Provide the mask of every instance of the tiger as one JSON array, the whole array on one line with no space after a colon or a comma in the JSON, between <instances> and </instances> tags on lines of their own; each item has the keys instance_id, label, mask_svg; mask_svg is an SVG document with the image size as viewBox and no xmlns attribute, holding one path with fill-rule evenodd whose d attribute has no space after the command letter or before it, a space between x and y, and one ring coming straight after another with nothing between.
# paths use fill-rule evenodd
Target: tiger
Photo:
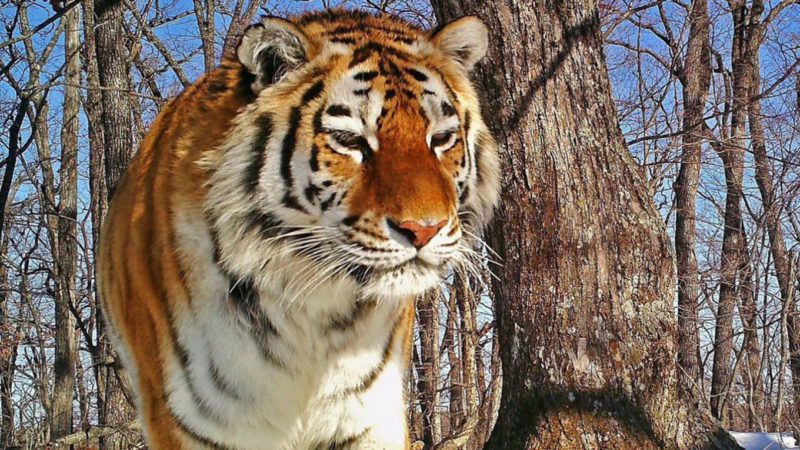
<instances>
[{"instance_id":1,"label":"tiger","mask_svg":"<svg viewBox=\"0 0 800 450\"><path fill-rule=\"evenodd\" d=\"M482 117L478 95L469 77L488 48L488 30L479 18L467 16L431 30L392 15L349 10L326 10L283 18L266 16L243 32L235 52L161 108L115 191L98 242L98 294L117 357L126 369L145 439L150 449L410 449L405 377L409 366L415 316L414 299L442 281L456 267L475 263L479 232L490 220L499 196L498 146Z\"/></svg>"}]
</instances>

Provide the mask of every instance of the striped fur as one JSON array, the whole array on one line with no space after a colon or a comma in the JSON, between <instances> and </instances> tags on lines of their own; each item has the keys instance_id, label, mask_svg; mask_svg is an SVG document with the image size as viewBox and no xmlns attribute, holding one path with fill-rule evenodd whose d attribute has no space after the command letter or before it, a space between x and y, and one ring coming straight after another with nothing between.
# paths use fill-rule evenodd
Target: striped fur
<instances>
[{"instance_id":1,"label":"striped fur","mask_svg":"<svg viewBox=\"0 0 800 450\"><path fill-rule=\"evenodd\" d=\"M332 10L283 20L268 18L245 31L236 60L225 61L163 108L116 192L102 233L98 268L101 299L117 350L132 378L138 409L151 449L401 449L409 447L402 379L409 360L414 314L413 297L438 283L450 266L469 263L469 236L487 221L498 195L496 146L483 121L468 73L486 49L486 29L476 18L463 18L435 32L422 31L396 18ZM401 223L442 226L428 243L420 246Z\"/></svg>"}]
</instances>

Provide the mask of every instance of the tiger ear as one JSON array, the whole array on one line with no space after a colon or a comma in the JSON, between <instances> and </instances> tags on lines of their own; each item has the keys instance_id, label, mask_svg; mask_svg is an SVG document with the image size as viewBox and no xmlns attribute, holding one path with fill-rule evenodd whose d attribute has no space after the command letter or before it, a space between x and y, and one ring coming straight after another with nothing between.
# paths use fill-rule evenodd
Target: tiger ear
<instances>
[{"instance_id":1,"label":"tiger ear","mask_svg":"<svg viewBox=\"0 0 800 450\"><path fill-rule=\"evenodd\" d=\"M253 84L253 90L257 92L278 81L287 73L296 69L308 61L309 43L303 32L290 22L283 19L271 17L264 17L261 22L252 25L246 29L237 48L237 56L239 61L254 75L256 80Z\"/></svg>"},{"instance_id":2,"label":"tiger ear","mask_svg":"<svg viewBox=\"0 0 800 450\"><path fill-rule=\"evenodd\" d=\"M437 30L431 37L431 41L434 46L460 64L469 72L478 61L485 56L488 46L488 31L486 26L479 18L472 16L466 16L449 23Z\"/></svg>"}]
</instances>

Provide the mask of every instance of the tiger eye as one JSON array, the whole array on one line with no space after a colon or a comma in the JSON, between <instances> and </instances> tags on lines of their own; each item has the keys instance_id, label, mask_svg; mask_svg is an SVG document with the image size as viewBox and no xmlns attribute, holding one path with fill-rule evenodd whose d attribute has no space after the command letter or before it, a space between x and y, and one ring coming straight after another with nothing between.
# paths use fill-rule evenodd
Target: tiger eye
<instances>
[{"instance_id":1,"label":"tiger eye","mask_svg":"<svg viewBox=\"0 0 800 450\"><path fill-rule=\"evenodd\" d=\"M430 148L434 149L446 145L451 138L454 133L453 131L445 131L434 134L431 138Z\"/></svg>"}]
</instances>

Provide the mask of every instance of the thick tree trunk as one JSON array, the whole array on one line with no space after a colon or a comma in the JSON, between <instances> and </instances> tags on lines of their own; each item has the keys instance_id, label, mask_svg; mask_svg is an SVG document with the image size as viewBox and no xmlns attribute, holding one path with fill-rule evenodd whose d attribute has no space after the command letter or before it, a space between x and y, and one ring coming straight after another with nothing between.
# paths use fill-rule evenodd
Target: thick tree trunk
<instances>
[{"instance_id":1,"label":"thick tree trunk","mask_svg":"<svg viewBox=\"0 0 800 450\"><path fill-rule=\"evenodd\" d=\"M89 176L92 222L93 256L95 260L99 233L108 202L105 180L102 97L100 86L95 33L96 22L94 0L83 0L82 5L84 27L84 60L87 89L84 104L87 121L89 149ZM108 375L112 370L110 366L105 364L110 347L105 331L101 313L97 306L99 304L93 284L92 300L93 322L95 329L96 341L91 350L92 364L96 385L96 408L98 412L97 423L101 427L106 425L106 396ZM100 437L100 448L105 448L105 437Z\"/></svg>"},{"instance_id":2,"label":"thick tree trunk","mask_svg":"<svg viewBox=\"0 0 800 450\"><path fill-rule=\"evenodd\" d=\"M696 232L696 201L701 166L702 126L705 105L708 95L712 71L710 53L710 21L706 0L693 0L689 15L690 29L682 76L683 86L683 153L680 169L674 186L675 196L675 246L677 265L678 293L678 364L682 369L681 374L685 376L682 386L686 388L686 393L694 395L698 399L702 398L702 363L700 358L698 313L699 279L695 250Z\"/></svg>"},{"instance_id":3,"label":"thick tree trunk","mask_svg":"<svg viewBox=\"0 0 800 450\"><path fill-rule=\"evenodd\" d=\"M486 449L583 448L651 449L662 448L739 448L728 434L679 394L676 361L676 324L673 307L675 287L672 247L636 164L626 149L618 126L606 68L596 4L589 0L572 0L556 2L508 0L433 1L439 19L470 13L486 20L491 32L489 59L481 67L477 76L488 119L503 149L503 198L489 240L505 261L498 271L501 281L493 284L503 367L503 394L499 417Z\"/></svg>"},{"instance_id":4,"label":"thick tree trunk","mask_svg":"<svg viewBox=\"0 0 800 450\"><path fill-rule=\"evenodd\" d=\"M92 165L102 162L102 171L96 169L95 178L102 174L105 180L93 179L93 220L98 231L105 216L105 210L134 152L133 141L133 125L129 101L130 67L123 22L125 9L122 3L112 0L95 0L95 42L96 48L95 59L98 70L98 79L101 89L101 100L103 149L92 149ZM126 398L120 380L114 354L108 340L102 312L98 308L97 323L98 342L96 350L101 367L98 379L105 384L103 406L98 415L99 425L114 428L130 422L135 416L132 407ZM127 438L121 433L104 436L100 441L100 449L124 448Z\"/></svg>"},{"instance_id":5,"label":"thick tree trunk","mask_svg":"<svg viewBox=\"0 0 800 450\"><path fill-rule=\"evenodd\" d=\"M77 258L77 154L80 99L78 89L81 79L80 44L80 11L76 7L65 13L63 20L66 62L64 95L63 96L63 121L61 133L61 154L59 176L59 187L60 199L55 221L58 227L57 240L58 251L54 259L57 288L55 310L55 335L54 376L51 429L51 439L57 439L73 433L73 394L75 382L76 347L75 334L75 322L70 306L75 304L75 289Z\"/></svg>"},{"instance_id":6,"label":"thick tree trunk","mask_svg":"<svg viewBox=\"0 0 800 450\"><path fill-rule=\"evenodd\" d=\"M96 58L101 92L102 118L105 153L104 164L107 194L110 199L133 154L132 123L128 92L130 87L130 63L126 44L127 38L124 31L123 22L125 9L123 4L109 0L96 0L95 6L97 27L95 31L96 47Z\"/></svg>"}]
</instances>

